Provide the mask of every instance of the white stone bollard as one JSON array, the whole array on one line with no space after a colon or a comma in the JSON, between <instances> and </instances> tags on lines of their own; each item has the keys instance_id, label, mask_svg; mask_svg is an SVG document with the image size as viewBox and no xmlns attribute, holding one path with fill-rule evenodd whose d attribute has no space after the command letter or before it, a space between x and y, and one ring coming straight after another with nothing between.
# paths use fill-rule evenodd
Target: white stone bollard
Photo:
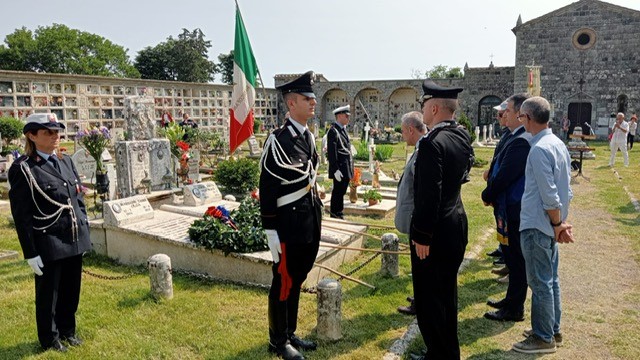
<instances>
[{"instance_id":1,"label":"white stone bollard","mask_svg":"<svg viewBox=\"0 0 640 360\"><path fill-rule=\"evenodd\" d=\"M172 271L170 258L164 254L157 254L150 257L147 262L148 266L152 296L157 299L161 298L168 299L173 299Z\"/></svg>"},{"instance_id":2,"label":"white stone bollard","mask_svg":"<svg viewBox=\"0 0 640 360\"><path fill-rule=\"evenodd\" d=\"M341 286L339 282L333 279L325 278L318 283L317 288L317 332L318 338L322 340L329 340L334 341L342 338L341 329Z\"/></svg>"},{"instance_id":3,"label":"white stone bollard","mask_svg":"<svg viewBox=\"0 0 640 360\"><path fill-rule=\"evenodd\" d=\"M381 270L381 274L393 277L397 277L399 273L399 254L390 254L382 253ZM398 251L399 245L399 240L397 235L393 233L386 233L382 235L382 250L391 251Z\"/></svg>"}]
</instances>

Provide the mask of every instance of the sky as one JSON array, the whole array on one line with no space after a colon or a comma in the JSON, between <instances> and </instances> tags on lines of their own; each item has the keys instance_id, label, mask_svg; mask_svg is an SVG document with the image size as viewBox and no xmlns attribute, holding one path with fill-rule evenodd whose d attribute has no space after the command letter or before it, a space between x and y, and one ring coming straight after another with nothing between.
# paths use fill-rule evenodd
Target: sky
<instances>
[{"instance_id":1,"label":"sky","mask_svg":"<svg viewBox=\"0 0 640 360\"><path fill-rule=\"evenodd\" d=\"M513 66L515 62L515 36L512 32L519 15L526 22L574 2L570 0L322 0L311 1L290 0L237 0L241 11L259 69L266 86L273 87L273 75L299 73L311 70L322 74L331 81L409 79L415 71L423 72L439 65L454 67L487 67L492 60L495 66ZM217 55L232 51L234 39L235 5L233 0L71 0L32 0L28 2L5 0L2 6L3 19L0 23L0 41L18 28L25 27L31 30L56 23L102 36L127 49L132 61L140 50L164 41L170 36L176 37L182 30L200 28L213 45L209 50L209 58L217 62ZM613 4L640 11L640 0L608 0ZM214 82L220 83L218 74Z\"/></svg>"}]
</instances>

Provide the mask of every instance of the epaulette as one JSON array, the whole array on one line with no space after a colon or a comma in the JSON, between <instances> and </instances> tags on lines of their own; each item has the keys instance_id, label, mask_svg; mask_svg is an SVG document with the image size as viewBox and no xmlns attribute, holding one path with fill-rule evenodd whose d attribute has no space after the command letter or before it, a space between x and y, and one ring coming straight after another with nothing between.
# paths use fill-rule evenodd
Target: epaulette
<instances>
[{"instance_id":1,"label":"epaulette","mask_svg":"<svg viewBox=\"0 0 640 360\"><path fill-rule=\"evenodd\" d=\"M28 158L29 160L29 156L25 155L21 155L19 158L14 161L14 163L18 163L18 164L27 160Z\"/></svg>"}]
</instances>

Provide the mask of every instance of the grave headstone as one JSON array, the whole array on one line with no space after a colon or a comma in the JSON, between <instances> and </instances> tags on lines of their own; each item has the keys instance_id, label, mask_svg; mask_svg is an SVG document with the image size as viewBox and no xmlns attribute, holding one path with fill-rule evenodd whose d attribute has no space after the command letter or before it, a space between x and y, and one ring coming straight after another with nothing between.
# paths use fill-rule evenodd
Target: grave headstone
<instances>
[{"instance_id":1,"label":"grave headstone","mask_svg":"<svg viewBox=\"0 0 640 360\"><path fill-rule=\"evenodd\" d=\"M172 155L170 151L170 146L169 139L153 139L149 141L150 145L149 157L151 186L151 190L153 191L170 189L175 178L175 171L173 171L172 160Z\"/></svg>"},{"instance_id":2,"label":"grave headstone","mask_svg":"<svg viewBox=\"0 0 640 360\"><path fill-rule=\"evenodd\" d=\"M261 153L261 149L255 136L251 136L248 140L249 147L249 151L251 156L259 156Z\"/></svg>"},{"instance_id":3,"label":"grave headstone","mask_svg":"<svg viewBox=\"0 0 640 360\"><path fill-rule=\"evenodd\" d=\"M156 124L154 110L154 97L142 95L143 96L129 96L125 97L124 108L123 114L125 119L124 123L127 125L127 140L149 140L155 137L155 128Z\"/></svg>"},{"instance_id":4,"label":"grave headstone","mask_svg":"<svg viewBox=\"0 0 640 360\"><path fill-rule=\"evenodd\" d=\"M122 141L116 143L116 162L118 189L118 193L120 197L127 197L139 194L148 193L151 184L149 156L149 141Z\"/></svg>"},{"instance_id":5,"label":"grave headstone","mask_svg":"<svg viewBox=\"0 0 640 360\"><path fill-rule=\"evenodd\" d=\"M75 166L81 181L87 183L95 183L95 175L97 166L95 160L83 149L82 149L75 152L71 157L73 162Z\"/></svg>"},{"instance_id":6,"label":"grave headstone","mask_svg":"<svg viewBox=\"0 0 640 360\"><path fill-rule=\"evenodd\" d=\"M365 137L365 143L369 143L369 131L372 129L367 121L364 127Z\"/></svg>"},{"instance_id":7,"label":"grave headstone","mask_svg":"<svg viewBox=\"0 0 640 360\"><path fill-rule=\"evenodd\" d=\"M200 154L199 150L195 149L191 149L192 156L188 161L189 170L188 174L188 178L196 182L200 181L200 175L199 171L200 165L199 166L200 160Z\"/></svg>"},{"instance_id":8,"label":"grave headstone","mask_svg":"<svg viewBox=\"0 0 640 360\"><path fill-rule=\"evenodd\" d=\"M117 197L117 186L118 182L116 169L116 165L113 163L107 163L109 164L105 164L107 171L107 175L110 180L109 182L109 186L107 196L108 194L107 200L116 199Z\"/></svg>"},{"instance_id":9,"label":"grave headstone","mask_svg":"<svg viewBox=\"0 0 640 360\"><path fill-rule=\"evenodd\" d=\"M184 196L184 205L189 206L197 206L209 204L218 201L222 201L222 195L220 191L215 183L210 181L206 181L201 183L188 185L183 188Z\"/></svg>"},{"instance_id":10,"label":"grave headstone","mask_svg":"<svg viewBox=\"0 0 640 360\"><path fill-rule=\"evenodd\" d=\"M111 226L120 226L129 224L148 219L154 219L154 211L149 202L145 196L140 195L121 199L104 202L104 224Z\"/></svg>"}]
</instances>

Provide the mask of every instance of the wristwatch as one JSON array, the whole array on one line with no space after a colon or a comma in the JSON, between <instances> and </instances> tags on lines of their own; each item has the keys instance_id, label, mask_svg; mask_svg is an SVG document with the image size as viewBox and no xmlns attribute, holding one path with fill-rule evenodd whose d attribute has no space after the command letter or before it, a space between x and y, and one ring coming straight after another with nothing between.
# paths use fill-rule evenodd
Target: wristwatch
<instances>
[{"instance_id":1,"label":"wristwatch","mask_svg":"<svg viewBox=\"0 0 640 360\"><path fill-rule=\"evenodd\" d=\"M550 223L553 227L557 227L561 225L562 224L562 220L561 219L558 223L554 223L550 221Z\"/></svg>"}]
</instances>

